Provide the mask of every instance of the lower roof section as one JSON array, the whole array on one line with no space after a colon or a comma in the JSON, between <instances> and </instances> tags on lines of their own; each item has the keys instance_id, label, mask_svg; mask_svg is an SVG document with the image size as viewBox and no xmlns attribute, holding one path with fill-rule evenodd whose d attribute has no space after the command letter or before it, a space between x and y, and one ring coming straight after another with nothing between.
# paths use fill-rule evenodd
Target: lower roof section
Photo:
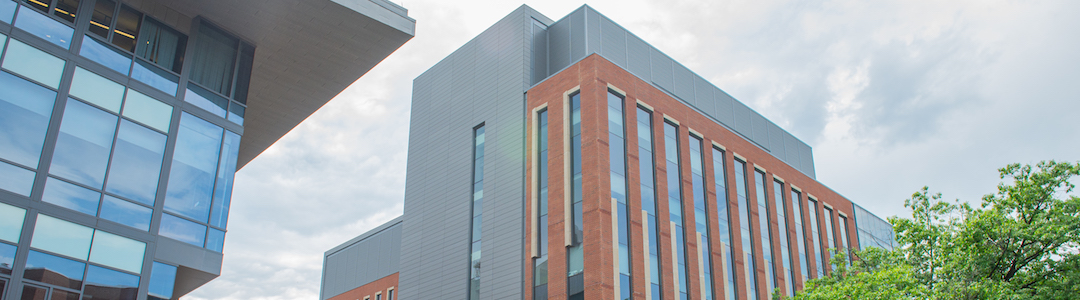
<instances>
[{"instance_id":1,"label":"lower roof section","mask_svg":"<svg viewBox=\"0 0 1080 300\"><path fill-rule=\"evenodd\" d=\"M346 242L325 252L320 296L320 300L325 300L364 287L393 275L393 284L379 284L377 288L381 289L391 286L396 286L400 259L403 215L392 220Z\"/></svg>"},{"instance_id":2,"label":"lower roof section","mask_svg":"<svg viewBox=\"0 0 1080 300\"><path fill-rule=\"evenodd\" d=\"M242 167L414 36L415 20L407 16L407 10L384 0L273 0L267 1L245 0L227 1L205 0L130 0L125 2L149 12L160 11L159 18L164 20L202 18L240 37L256 47L245 120L245 128L238 159L238 166Z\"/></svg>"}]
</instances>

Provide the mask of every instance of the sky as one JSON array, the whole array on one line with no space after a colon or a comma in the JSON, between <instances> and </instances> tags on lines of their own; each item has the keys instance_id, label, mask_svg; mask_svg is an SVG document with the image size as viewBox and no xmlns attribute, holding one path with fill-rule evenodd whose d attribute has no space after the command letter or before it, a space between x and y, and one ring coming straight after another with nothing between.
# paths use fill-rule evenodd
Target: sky
<instances>
[{"instance_id":1,"label":"sky","mask_svg":"<svg viewBox=\"0 0 1080 300\"><path fill-rule=\"evenodd\" d=\"M1080 162L1080 17L1080 2L1073 0L1010 1L988 0L837 0L833 1L715 0L625 0L587 2L596 9L813 147L817 180L879 216L911 216L902 203L924 185L950 199L978 203L983 195L993 193L1001 180L996 170L1010 163L1034 164L1042 160ZM417 21L415 37L237 173L221 276L184 299L319 299L323 252L402 214L412 79L522 4L511 1L398 0ZM524 3L557 20L585 3L549 0Z\"/></svg>"}]
</instances>

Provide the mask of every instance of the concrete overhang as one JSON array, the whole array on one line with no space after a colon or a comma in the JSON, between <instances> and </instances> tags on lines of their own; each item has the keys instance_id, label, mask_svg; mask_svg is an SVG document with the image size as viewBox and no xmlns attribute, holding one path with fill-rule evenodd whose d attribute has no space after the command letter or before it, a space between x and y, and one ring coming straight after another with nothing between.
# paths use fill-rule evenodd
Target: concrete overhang
<instances>
[{"instance_id":1,"label":"concrete overhang","mask_svg":"<svg viewBox=\"0 0 1080 300\"><path fill-rule=\"evenodd\" d=\"M238 160L238 169L245 165L414 36L415 20L409 17L405 8L384 0L178 0L174 1L132 0L131 2L153 2L190 17L200 17L227 30L255 45L256 49L243 132Z\"/></svg>"}]
</instances>

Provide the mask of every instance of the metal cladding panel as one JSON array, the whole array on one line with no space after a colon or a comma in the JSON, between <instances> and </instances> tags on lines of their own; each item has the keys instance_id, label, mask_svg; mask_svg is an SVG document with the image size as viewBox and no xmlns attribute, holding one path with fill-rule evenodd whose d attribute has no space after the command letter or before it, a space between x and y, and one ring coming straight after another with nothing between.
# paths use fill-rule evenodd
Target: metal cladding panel
<instances>
[{"instance_id":1,"label":"metal cladding panel","mask_svg":"<svg viewBox=\"0 0 1080 300\"><path fill-rule=\"evenodd\" d=\"M321 299L327 299L398 272L396 265L390 262L400 260L401 232L402 228L400 220L390 222L397 222L387 227L381 226L366 234L367 236L360 239L347 242L332 253L327 254L324 259L323 282L321 293Z\"/></svg>"},{"instance_id":2,"label":"metal cladding panel","mask_svg":"<svg viewBox=\"0 0 1080 300\"><path fill-rule=\"evenodd\" d=\"M650 47L650 53L652 69L652 82L661 88L669 92L674 92L673 79L673 71L672 66L673 62L667 55L652 47Z\"/></svg>"},{"instance_id":3,"label":"metal cladding panel","mask_svg":"<svg viewBox=\"0 0 1080 300\"><path fill-rule=\"evenodd\" d=\"M755 111L751 110L750 113L753 134L751 139L767 150L771 149L770 148L769 143L769 139L768 122L765 118Z\"/></svg>"},{"instance_id":4,"label":"metal cladding panel","mask_svg":"<svg viewBox=\"0 0 1080 300\"><path fill-rule=\"evenodd\" d=\"M806 172L803 168L802 160L802 156L800 152L802 143L789 133L784 132L784 142L786 155L787 159L785 161L790 165L801 171Z\"/></svg>"},{"instance_id":5,"label":"metal cladding panel","mask_svg":"<svg viewBox=\"0 0 1080 300\"><path fill-rule=\"evenodd\" d=\"M691 106L697 107L695 95L695 75L683 65L676 62L677 63L673 63L674 89L673 93Z\"/></svg>"},{"instance_id":6,"label":"metal cladding panel","mask_svg":"<svg viewBox=\"0 0 1080 300\"><path fill-rule=\"evenodd\" d=\"M715 118L715 98L714 93L717 89L700 76L694 75L695 81L695 102L698 109L706 114Z\"/></svg>"},{"instance_id":7,"label":"metal cladding panel","mask_svg":"<svg viewBox=\"0 0 1080 300\"><path fill-rule=\"evenodd\" d=\"M591 53L601 53L602 49L601 34L601 17L597 11L590 9L586 6L585 12L586 16L585 25L587 33L586 36L586 56Z\"/></svg>"},{"instance_id":8,"label":"metal cladding panel","mask_svg":"<svg viewBox=\"0 0 1080 300\"><path fill-rule=\"evenodd\" d=\"M731 96L719 89L715 89L713 95L715 100L714 105L715 113L712 115L723 124L728 126L730 128L736 128L736 123L734 115L734 102L736 102Z\"/></svg>"},{"instance_id":9,"label":"metal cladding panel","mask_svg":"<svg viewBox=\"0 0 1080 300\"><path fill-rule=\"evenodd\" d=\"M548 77L548 57L547 52L548 45L547 41L548 37L546 26L534 20L532 25L530 27L530 32L532 36L532 53L531 58L532 77L529 84L534 85Z\"/></svg>"},{"instance_id":10,"label":"metal cladding panel","mask_svg":"<svg viewBox=\"0 0 1080 300\"><path fill-rule=\"evenodd\" d=\"M769 139L769 148L771 153L776 157L782 161L788 162L787 155L784 141L784 137L786 134L786 132L771 121L768 121ZM789 165L796 166L795 164L788 163Z\"/></svg>"},{"instance_id":11,"label":"metal cladding panel","mask_svg":"<svg viewBox=\"0 0 1080 300\"><path fill-rule=\"evenodd\" d=\"M549 46L548 51L550 63L548 70L548 74L552 74L561 70L570 65L571 59L571 54L570 50L571 44L570 40L571 36L571 22L569 17L568 17L550 25L548 29L548 38Z\"/></svg>"},{"instance_id":12,"label":"metal cladding panel","mask_svg":"<svg viewBox=\"0 0 1080 300\"><path fill-rule=\"evenodd\" d=\"M571 58L570 63L575 62L585 57L587 53L586 25L586 10L580 9L571 13L567 18L570 22L570 50Z\"/></svg>"},{"instance_id":13,"label":"metal cladding panel","mask_svg":"<svg viewBox=\"0 0 1080 300\"><path fill-rule=\"evenodd\" d=\"M636 36L627 32L626 36L627 60L627 70L648 82L652 81L651 61L650 57L651 55L652 47Z\"/></svg>"},{"instance_id":14,"label":"metal cladding panel","mask_svg":"<svg viewBox=\"0 0 1080 300\"><path fill-rule=\"evenodd\" d=\"M415 80L410 130L410 142L408 159L399 280L401 299L461 299L466 297L468 284L473 162L473 128L483 122L485 129L484 177L484 196L482 232L482 266L493 266L482 270L481 299L523 298L523 209L521 198L523 194L524 92L537 78L533 57L543 53L531 43L538 39L536 20L548 20L530 8L523 6L486 30ZM570 18L549 27L547 34L547 55L550 63L544 73L556 71L570 65L571 29Z\"/></svg>"},{"instance_id":15,"label":"metal cladding panel","mask_svg":"<svg viewBox=\"0 0 1080 300\"><path fill-rule=\"evenodd\" d=\"M814 164L813 160L812 149L810 146L800 142L802 144L801 159L802 166L801 170L809 176L816 179L816 173Z\"/></svg>"},{"instance_id":16,"label":"metal cladding panel","mask_svg":"<svg viewBox=\"0 0 1080 300\"><path fill-rule=\"evenodd\" d=\"M607 18L600 18L602 43L601 44L601 54L607 59L613 63L625 69L629 69L627 62L627 32Z\"/></svg>"},{"instance_id":17,"label":"metal cladding panel","mask_svg":"<svg viewBox=\"0 0 1080 300\"><path fill-rule=\"evenodd\" d=\"M736 131L740 133L749 139L753 136L751 121L751 110L744 104L739 101L732 101L733 105L733 111L735 123L735 127Z\"/></svg>"}]
</instances>

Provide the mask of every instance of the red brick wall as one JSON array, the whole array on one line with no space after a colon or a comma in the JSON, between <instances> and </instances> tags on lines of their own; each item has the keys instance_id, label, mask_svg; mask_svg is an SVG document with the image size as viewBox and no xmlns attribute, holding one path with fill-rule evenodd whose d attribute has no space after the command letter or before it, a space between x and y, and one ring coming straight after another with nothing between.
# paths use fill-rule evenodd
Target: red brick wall
<instances>
[{"instance_id":1,"label":"red brick wall","mask_svg":"<svg viewBox=\"0 0 1080 300\"><path fill-rule=\"evenodd\" d=\"M389 290L393 288L395 300L399 297L399 291L397 291L399 273L394 273L392 274L351 290L330 298L327 300L364 300L366 296L373 300L374 300L376 294L381 292L382 300L388 300L387 295Z\"/></svg>"},{"instance_id":2,"label":"red brick wall","mask_svg":"<svg viewBox=\"0 0 1080 300\"><path fill-rule=\"evenodd\" d=\"M729 190L727 197L731 208L732 246L735 250L738 294L743 295L741 244L738 208L734 186L733 152L747 159L748 200L754 221L750 222L755 235L760 234L756 201L754 164L767 170L766 194L770 197L774 194L772 181L773 175L784 179L785 204L792 185L802 189L802 214L807 221L810 216L804 199L809 195L847 215L849 234L855 234L853 215L849 201L721 125L601 57L593 54L532 88L527 92L527 112L546 104L548 111L549 152L548 156L549 272L548 294L550 299L566 299L566 249L564 245L564 181L566 171L564 165L564 94L579 87L582 103L583 202L585 251L585 299L614 299L614 278L612 246L612 212L610 192L606 99L609 84L626 93L625 114L628 201L630 212L631 261L634 299L643 299L648 276L644 271L644 259L648 253L642 244L642 223L640 200L636 114L638 100L652 107L655 174L660 236L662 285L665 299L675 299L671 244L672 229L668 220L667 171L663 142L664 115L679 122L681 179L684 187L690 186L689 128L701 134L704 146L715 142L725 147ZM697 247L693 228L687 228L687 245L688 293L691 299L700 298ZM713 277L715 295L724 295L724 283L718 269L720 258L716 208L710 207L708 214L714 266ZM712 151L707 148L702 154L708 203L715 203L716 192L713 183ZM533 175L534 114L528 115L527 174ZM694 224L693 189L683 188L684 224ZM764 286L764 263L760 252L755 259L760 286ZM781 267L780 248L774 237L774 264ZM532 287L532 263L526 263L526 287ZM789 230L789 248L795 250L798 244L794 230ZM804 222L804 244L812 245L808 222ZM772 236L777 237L775 214L771 214ZM797 278L799 259L797 253L791 263ZM784 286L788 276L778 274L777 287ZM526 205L529 224L535 215L531 205ZM529 196L535 188L530 179L525 181ZM840 238L840 227L834 224L835 237ZM769 209L775 211L775 201L769 199ZM761 297L771 292L759 287ZM531 244L533 238L529 229L526 238ZM531 257L531 246L525 249L527 257ZM818 224L823 237L825 226ZM532 299L530 291L524 299ZM793 216L789 207L786 216ZM815 270L811 263L807 269Z\"/></svg>"}]
</instances>

